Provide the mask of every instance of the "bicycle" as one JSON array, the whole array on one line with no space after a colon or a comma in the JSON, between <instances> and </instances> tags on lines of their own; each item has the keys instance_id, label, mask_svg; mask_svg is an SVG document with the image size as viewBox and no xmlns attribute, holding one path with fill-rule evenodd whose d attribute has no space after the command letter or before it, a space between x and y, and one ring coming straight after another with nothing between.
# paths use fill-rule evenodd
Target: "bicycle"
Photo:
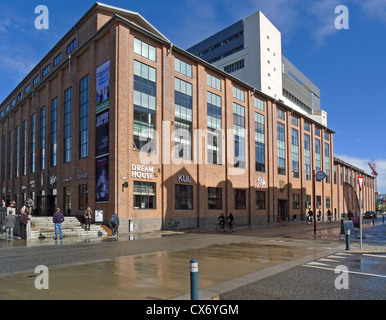
<instances>
[{"instance_id":1,"label":"bicycle","mask_svg":"<svg viewBox=\"0 0 386 320\"><path fill-rule=\"evenodd\" d=\"M181 224L178 220L174 219L170 219L169 221L168 228L170 230L179 230L181 228Z\"/></svg>"},{"instance_id":2,"label":"bicycle","mask_svg":"<svg viewBox=\"0 0 386 320\"><path fill-rule=\"evenodd\" d=\"M223 224L221 222L216 225L216 231L219 232L225 232L230 231L235 232L236 230L236 224L237 223L233 222L231 227L229 222L227 222Z\"/></svg>"}]
</instances>

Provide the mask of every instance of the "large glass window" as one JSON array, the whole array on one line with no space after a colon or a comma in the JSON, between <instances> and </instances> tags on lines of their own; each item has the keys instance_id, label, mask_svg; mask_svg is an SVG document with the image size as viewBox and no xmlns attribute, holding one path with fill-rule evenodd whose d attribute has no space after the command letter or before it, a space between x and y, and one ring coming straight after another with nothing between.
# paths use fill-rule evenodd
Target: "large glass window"
<instances>
[{"instance_id":1,"label":"large glass window","mask_svg":"<svg viewBox=\"0 0 386 320\"><path fill-rule=\"evenodd\" d=\"M329 144L327 143L325 143L325 175L326 173L325 181L326 183L330 183L330 160L329 153L330 155L329 148Z\"/></svg>"},{"instance_id":2,"label":"large glass window","mask_svg":"<svg viewBox=\"0 0 386 320\"><path fill-rule=\"evenodd\" d=\"M266 202L265 200L266 196L266 192L264 191L256 191L256 209L259 210L266 209Z\"/></svg>"},{"instance_id":3,"label":"large glass window","mask_svg":"<svg viewBox=\"0 0 386 320\"><path fill-rule=\"evenodd\" d=\"M221 108L221 97L210 92L207 92L207 116L208 138L208 164L221 164L221 152L222 142L221 129L222 125Z\"/></svg>"},{"instance_id":4,"label":"large glass window","mask_svg":"<svg viewBox=\"0 0 386 320\"><path fill-rule=\"evenodd\" d=\"M80 98L79 111L79 158L84 158L88 156L88 149L89 151L88 144L89 140L88 135L88 126L89 104L89 75L80 80L80 90L79 94Z\"/></svg>"},{"instance_id":5,"label":"large glass window","mask_svg":"<svg viewBox=\"0 0 386 320\"><path fill-rule=\"evenodd\" d=\"M317 172L321 170L321 162L320 145L320 141L319 139L315 139L315 172Z\"/></svg>"},{"instance_id":6,"label":"large glass window","mask_svg":"<svg viewBox=\"0 0 386 320\"><path fill-rule=\"evenodd\" d=\"M140 55L153 61L156 61L156 48L140 40L135 38L134 41L134 52Z\"/></svg>"},{"instance_id":7,"label":"large glass window","mask_svg":"<svg viewBox=\"0 0 386 320\"><path fill-rule=\"evenodd\" d=\"M134 185L133 194L134 197L133 202L134 209L156 209L156 183L144 182L138 181L134 181Z\"/></svg>"},{"instance_id":8,"label":"large glass window","mask_svg":"<svg viewBox=\"0 0 386 320\"><path fill-rule=\"evenodd\" d=\"M189 160L192 160L192 101L192 85L189 83L179 79L175 77L175 134L174 138L175 144L175 155L177 158L181 158Z\"/></svg>"},{"instance_id":9,"label":"large glass window","mask_svg":"<svg viewBox=\"0 0 386 320\"><path fill-rule=\"evenodd\" d=\"M262 114L255 112L255 169L256 171L265 172L265 118Z\"/></svg>"},{"instance_id":10,"label":"large glass window","mask_svg":"<svg viewBox=\"0 0 386 320\"><path fill-rule=\"evenodd\" d=\"M36 116L34 113L31 117L31 134L30 157L30 172L32 173L36 172Z\"/></svg>"},{"instance_id":11,"label":"large glass window","mask_svg":"<svg viewBox=\"0 0 386 320\"><path fill-rule=\"evenodd\" d=\"M42 107L40 111L40 169L43 170L45 169L46 147L45 143L46 139L46 108L44 107Z\"/></svg>"},{"instance_id":12,"label":"large glass window","mask_svg":"<svg viewBox=\"0 0 386 320\"><path fill-rule=\"evenodd\" d=\"M19 163L20 151L19 147L20 139L20 127L18 126L16 126L15 135L15 177L19 177L19 168L20 164Z\"/></svg>"},{"instance_id":13,"label":"large glass window","mask_svg":"<svg viewBox=\"0 0 386 320\"><path fill-rule=\"evenodd\" d=\"M66 163L71 162L72 140L71 132L71 128L72 102L72 88L70 88L65 91L64 96L64 146L63 144L64 150L64 162Z\"/></svg>"},{"instance_id":14,"label":"large glass window","mask_svg":"<svg viewBox=\"0 0 386 320\"><path fill-rule=\"evenodd\" d=\"M299 178L299 145L298 130L292 128L292 177Z\"/></svg>"},{"instance_id":15,"label":"large glass window","mask_svg":"<svg viewBox=\"0 0 386 320\"><path fill-rule=\"evenodd\" d=\"M56 98L52 100L51 105L51 166L56 168L57 164L57 102L57 98Z\"/></svg>"},{"instance_id":16,"label":"large glass window","mask_svg":"<svg viewBox=\"0 0 386 320\"><path fill-rule=\"evenodd\" d=\"M80 185L79 186L79 193L78 191L79 197L79 208L80 210L84 210L87 209L88 199L88 184L82 184Z\"/></svg>"},{"instance_id":17,"label":"large glass window","mask_svg":"<svg viewBox=\"0 0 386 320\"><path fill-rule=\"evenodd\" d=\"M175 58L175 71L176 71L188 77L192 78L192 66L189 64L177 58Z\"/></svg>"},{"instance_id":18,"label":"large glass window","mask_svg":"<svg viewBox=\"0 0 386 320\"><path fill-rule=\"evenodd\" d=\"M304 134L304 155L305 173L305 180L311 180L311 163L310 144L310 135L306 134Z\"/></svg>"},{"instance_id":19,"label":"large glass window","mask_svg":"<svg viewBox=\"0 0 386 320\"><path fill-rule=\"evenodd\" d=\"M246 163L245 156L246 151L245 146L245 108L233 102L233 113L234 135L234 167L245 168Z\"/></svg>"},{"instance_id":20,"label":"large glass window","mask_svg":"<svg viewBox=\"0 0 386 320\"><path fill-rule=\"evenodd\" d=\"M133 141L135 150L140 151L143 146L147 145L146 152L156 153L155 145L149 144L150 141L155 138L156 122L156 69L148 66L137 61L134 61L134 122L133 131L134 141Z\"/></svg>"},{"instance_id":21,"label":"large glass window","mask_svg":"<svg viewBox=\"0 0 386 320\"><path fill-rule=\"evenodd\" d=\"M193 208L193 186L191 185L184 185L176 184L175 187L175 209L178 210L192 210Z\"/></svg>"},{"instance_id":22,"label":"large glass window","mask_svg":"<svg viewBox=\"0 0 386 320\"><path fill-rule=\"evenodd\" d=\"M27 120L25 120L23 121L22 134L22 174L25 175L27 174Z\"/></svg>"},{"instance_id":23,"label":"large glass window","mask_svg":"<svg viewBox=\"0 0 386 320\"><path fill-rule=\"evenodd\" d=\"M286 173L286 165L285 144L285 126L282 122L277 122L277 149L278 169L278 174L283 175L287 174Z\"/></svg>"}]
</instances>

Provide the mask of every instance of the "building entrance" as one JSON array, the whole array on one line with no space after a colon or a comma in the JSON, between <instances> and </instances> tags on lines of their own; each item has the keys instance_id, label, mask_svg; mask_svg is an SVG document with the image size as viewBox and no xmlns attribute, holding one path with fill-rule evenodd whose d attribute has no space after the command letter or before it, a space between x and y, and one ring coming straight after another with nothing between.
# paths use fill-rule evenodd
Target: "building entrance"
<instances>
[{"instance_id":1,"label":"building entrance","mask_svg":"<svg viewBox=\"0 0 386 320\"><path fill-rule=\"evenodd\" d=\"M280 199L278 201L278 221L283 221L288 219L288 200L284 200Z\"/></svg>"}]
</instances>

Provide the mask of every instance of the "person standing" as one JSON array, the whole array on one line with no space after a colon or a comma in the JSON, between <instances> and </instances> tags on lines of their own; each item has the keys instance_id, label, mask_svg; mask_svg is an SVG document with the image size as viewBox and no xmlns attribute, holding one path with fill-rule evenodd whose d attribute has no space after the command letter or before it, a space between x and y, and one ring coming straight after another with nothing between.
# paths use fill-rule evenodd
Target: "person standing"
<instances>
[{"instance_id":1,"label":"person standing","mask_svg":"<svg viewBox=\"0 0 386 320\"><path fill-rule=\"evenodd\" d=\"M86 221L85 230L90 230L90 227L92 215L92 211L90 207L89 207L85 210L84 217ZM88 225L88 229L87 227Z\"/></svg>"},{"instance_id":2,"label":"person standing","mask_svg":"<svg viewBox=\"0 0 386 320\"><path fill-rule=\"evenodd\" d=\"M16 216L12 214L12 213L11 209L8 213L8 214L5 219L6 238L6 242L7 241L9 240L9 236L13 241L13 231L15 224L16 220Z\"/></svg>"},{"instance_id":3,"label":"person standing","mask_svg":"<svg viewBox=\"0 0 386 320\"><path fill-rule=\"evenodd\" d=\"M24 209L21 210L20 223L20 231L22 241L27 239L27 232L28 216Z\"/></svg>"},{"instance_id":4,"label":"person standing","mask_svg":"<svg viewBox=\"0 0 386 320\"><path fill-rule=\"evenodd\" d=\"M119 218L117 214L118 213L114 213L111 218L110 220L112 227L112 234L113 236L117 235L118 231L119 223Z\"/></svg>"},{"instance_id":5,"label":"person standing","mask_svg":"<svg viewBox=\"0 0 386 320\"><path fill-rule=\"evenodd\" d=\"M60 233L60 237L61 241L63 239L62 226L62 222L64 221L64 217L62 213L60 212L60 208L57 208L57 210L54 214L53 216L53 220L55 227L55 236L54 240L57 240L58 230L59 228Z\"/></svg>"},{"instance_id":6,"label":"person standing","mask_svg":"<svg viewBox=\"0 0 386 320\"><path fill-rule=\"evenodd\" d=\"M33 205L33 201L29 196L27 200L27 205L28 215L32 216L30 215L32 215Z\"/></svg>"}]
</instances>

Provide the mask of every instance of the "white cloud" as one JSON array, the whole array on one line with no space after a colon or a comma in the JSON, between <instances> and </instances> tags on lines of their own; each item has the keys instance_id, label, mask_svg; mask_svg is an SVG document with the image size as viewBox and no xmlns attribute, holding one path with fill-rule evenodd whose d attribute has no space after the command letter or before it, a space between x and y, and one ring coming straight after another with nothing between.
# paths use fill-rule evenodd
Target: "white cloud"
<instances>
[{"instance_id":1,"label":"white cloud","mask_svg":"<svg viewBox=\"0 0 386 320\"><path fill-rule=\"evenodd\" d=\"M378 172L377 181L377 188L379 193L386 193L386 159L374 159L374 161L376 165L376 171ZM369 160L371 159L365 159L348 155L345 155L335 154L336 157L357 167L360 169L364 170L367 174L372 174L372 171L368 164Z\"/></svg>"},{"instance_id":2,"label":"white cloud","mask_svg":"<svg viewBox=\"0 0 386 320\"><path fill-rule=\"evenodd\" d=\"M356 0L356 1L361 8L362 10L369 18L373 18L381 20L382 22L386 22L386 1L384 0L365 0L367 1L360 0Z\"/></svg>"}]
</instances>

